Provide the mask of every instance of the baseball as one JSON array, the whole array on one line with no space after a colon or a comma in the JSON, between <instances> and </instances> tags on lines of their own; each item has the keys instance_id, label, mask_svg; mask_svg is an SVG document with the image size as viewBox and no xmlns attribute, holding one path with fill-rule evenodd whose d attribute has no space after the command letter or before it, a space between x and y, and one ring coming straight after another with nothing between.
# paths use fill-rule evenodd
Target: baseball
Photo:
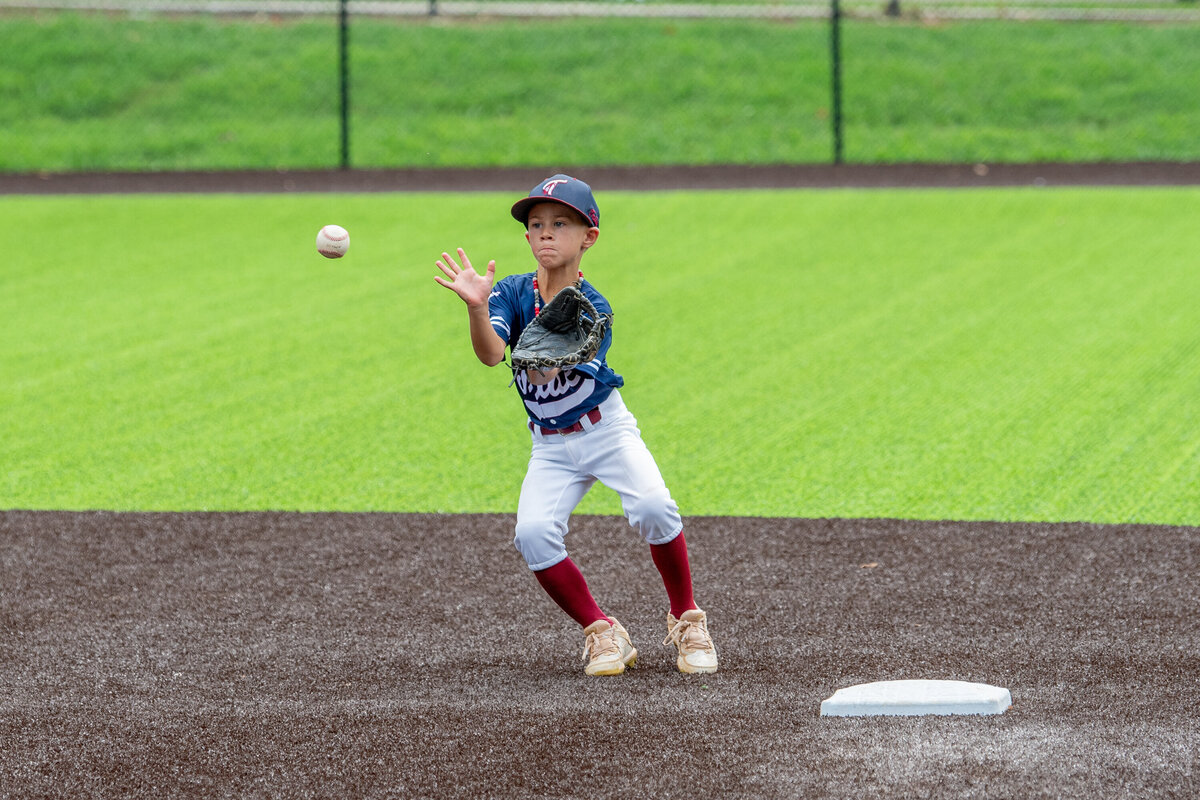
<instances>
[{"instance_id":1,"label":"baseball","mask_svg":"<svg viewBox=\"0 0 1200 800\"><path fill-rule=\"evenodd\" d=\"M316 246L319 253L327 258L340 258L347 252L349 245L349 234L345 229L337 225L325 225L318 233L316 239Z\"/></svg>"}]
</instances>

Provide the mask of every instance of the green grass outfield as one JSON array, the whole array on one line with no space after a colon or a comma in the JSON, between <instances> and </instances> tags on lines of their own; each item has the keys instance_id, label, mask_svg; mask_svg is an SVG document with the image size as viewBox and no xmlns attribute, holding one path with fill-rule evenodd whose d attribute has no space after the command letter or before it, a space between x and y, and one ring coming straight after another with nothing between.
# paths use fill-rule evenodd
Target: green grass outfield
<instances>
[{"instance_id":1,"label":"green grass outfield","mask_svg":"<svg viewBox=\"0 0 1200 800\"><path fill-rule=\"evenodd\" d=\"M625 395L685 514L1047 520L1200 524L1200 332L1195 312L1200 294L1200 189L871 190L602 193L605 229L583 268L617 309L611 363L628 380ZM461 245L481 264L494 256L501 275L530 268L522 231L507 215L510 195L467 194L0 197L13 239L0 270L0 410L0 508L182 510L207 509L513 511L527 455L528 434L505 368L483 368L470 353L462 302L433 281L437 253ZM328 262L313 250L316 229L331 221L352 231L350 255ZM615 494L596 489L580 511L619 514Z\"/></svg>"},{"instance_id":2,"label":"green grass outfield","mask_svg":"<svg viewBox=\"0 0 1200 800\"><path fill-rule=\"evenodd\" d=\"M784 23L755 20L451 20L389 21L355 17L350 36L351 160L357 167L426 166L828 163L833 158L829 26L823 21ZM297 20L40 13L0 15L0 119L21 121L0 127L0 172L337 166L340 158L337 30L333 16ZM848 20L843 30L845 159L861 163L1200 160L1200 26L1029 22L912 23Z\"/></svg>"}]
</instances>

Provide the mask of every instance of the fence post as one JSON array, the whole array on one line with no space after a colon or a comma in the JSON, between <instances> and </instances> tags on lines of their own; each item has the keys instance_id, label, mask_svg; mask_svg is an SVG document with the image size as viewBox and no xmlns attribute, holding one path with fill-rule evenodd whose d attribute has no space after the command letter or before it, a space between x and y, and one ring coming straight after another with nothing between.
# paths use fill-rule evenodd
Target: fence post
<instances>
[{"instance_id":1,"label":"fence post","mask_svg":"<svg viewBox=\"0 0 1200 800\"><path fill-rule=\"evenodd\" d=\"M348 10L348 0L340 0L339 15L339 65L340 87L340 163L341 169L346 170L350 168L349 136L349 91Z\"/></svg>"},{"instance_id":2,"label":"fence post","mask_svg":"<svg viewBox=\"0 0 1200 800\"><path fill-rule=\"evenodd\" d=\"M842 117L841 55L840 40L841 15L839 0L831 0L831 28L832 116L833 140L834 147L833 164L841 164L843 160Z\"/></svg>"}]
</instances>

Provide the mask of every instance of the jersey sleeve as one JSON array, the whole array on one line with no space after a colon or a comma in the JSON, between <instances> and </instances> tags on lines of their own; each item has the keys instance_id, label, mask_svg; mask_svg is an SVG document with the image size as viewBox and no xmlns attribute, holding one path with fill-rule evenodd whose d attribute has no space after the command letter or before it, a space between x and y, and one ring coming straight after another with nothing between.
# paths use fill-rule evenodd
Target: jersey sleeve
<instances>
[{"instance_id":1,"label":"jersey sleeve","mask_svg":"<svg viewBox=\"0 0 1200 800\"><path fill-rule=\"evenodd\" d=\"M489 298L489 320L495 332L510 346L516 342L521 332L519 295L515 276L508 276L493 286L493 290Z\"/></svg>"}]
</instances>

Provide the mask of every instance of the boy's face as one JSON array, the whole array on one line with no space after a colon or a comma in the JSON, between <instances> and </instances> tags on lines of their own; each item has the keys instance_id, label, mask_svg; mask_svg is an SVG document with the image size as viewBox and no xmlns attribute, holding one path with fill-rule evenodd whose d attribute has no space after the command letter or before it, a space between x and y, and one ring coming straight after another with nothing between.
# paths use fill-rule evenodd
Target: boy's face
<instances>
[{"instance_id":1,"label":"boy's face","mask_svg":"<svg viewBox=\"0 0 1200 800\"><path fill-rule=\"evenodd\" d=\"M576 211L560 203L549 202L533 205L528 216L526 238L539 265L547 269L559 268L572 265L577 266L584 252L594 244L599 234L598 228L589 226Z\"/></svg>"}]
</instances>

